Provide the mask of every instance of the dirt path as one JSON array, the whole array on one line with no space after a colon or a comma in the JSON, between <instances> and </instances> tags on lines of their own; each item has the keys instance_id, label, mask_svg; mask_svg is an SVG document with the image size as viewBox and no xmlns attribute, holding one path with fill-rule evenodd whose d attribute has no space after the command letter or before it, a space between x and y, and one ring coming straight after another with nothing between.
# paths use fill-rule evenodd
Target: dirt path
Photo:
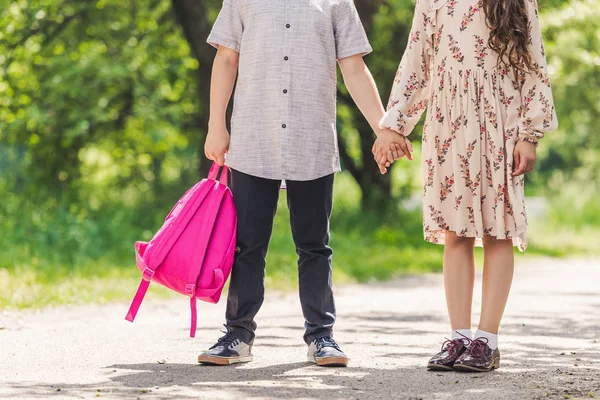
<instances>
[{"instance_id":1,"label":"dirt path","mask_svg":"<svg viewBox=\"0 0 600 400\"><path fill-rule=\"evenodd\" d=\"M197 353L216 340L225 304L201 306L198 338L187 338L188 312L186 298L158 302L146 301L134 325L123 321L126 304L53 309L34 313L0 314L0 398L11 397L29 399L50 396L58 398L115 398L290 399L500 399L577 398L600 397L600 260L542 260L520 265L499 342L503 354L501 370L490 374L428 373L423 366L430 355L436 351L448 329L440 275L398 280L391 283L344 287L337 290L338 318L336 337L352 360L348 369L321 369L305 363L305 347L302 342L302 320L296 294L270 294L258 318L259 334L254 347L255 361L245 366L212 368L195 366Z\"/></svg>"}]
</instances>

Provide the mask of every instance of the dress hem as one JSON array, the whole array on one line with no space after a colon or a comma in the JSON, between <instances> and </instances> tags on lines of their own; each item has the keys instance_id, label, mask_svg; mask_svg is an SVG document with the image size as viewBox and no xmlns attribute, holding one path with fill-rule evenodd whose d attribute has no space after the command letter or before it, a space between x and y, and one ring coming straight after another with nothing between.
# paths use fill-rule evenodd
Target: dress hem
<instances>
[{"instance_id":1,"label":"dress hem","mask_svg":"<svg viewBox=\"0 0 600 400\"><path fill-rule=\"evenodd\" d=\"M513 246L518 248L520 252L525 252L528 246L526 235L526 231L515 235L506 235L503 237L499 237L496 235L483 235L486 236L495 237L501 240L512 240ZM445 245L445 234L446 230L437 230L435 231L424 231L424 240L434 244ZM464 234L452 231L459 237L471 238L475 238L475 246L479 247L483 247L483 236L479 235L474 235L468 232Z\"/></svg>"}]
</instances>

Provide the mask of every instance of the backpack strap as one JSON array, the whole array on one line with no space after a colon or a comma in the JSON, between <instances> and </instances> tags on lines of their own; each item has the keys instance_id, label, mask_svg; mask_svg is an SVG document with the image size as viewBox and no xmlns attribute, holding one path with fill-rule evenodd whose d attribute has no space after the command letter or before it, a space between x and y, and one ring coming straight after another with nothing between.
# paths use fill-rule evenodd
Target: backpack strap
<instances>
[{"instance_id":1,"label":"backpack strap","mask_svg":"<svg viewBox=\"0 0 600 400\"><path fill-rule=\"evenodd\" d=\"M127 321L133 322L149 287L150 283L155 271L149 267L147 265L143 259L140 254L140 248L143 243L138 241L135 244L136 261L141 270L143 267L142 277L143 277L126 317Z\"/></svg>"},{"instance_id":2,"label":"backpack strap","mask_svg":"<svg viewBox=\"0 0 600 400\"><path fill-rule=\"evenodd\" d=\"M210 211L199 241L198 246L200 250L200 253L195 262L193 262L190 272L188 282L194 282L188 284L186 287L186 295L190 296L191 323L190 332L190 337L194 338L197 326L197 318L196 297L201 291L196 292L196 286L206 254L210 235L214 227L223 198L224 200L225 191L220 191L217 195L212 197L211 202L208 206Z\"/></svg>"},{"instance_id":3,"label":"backpack strap","mask_svg":"<svg viewBox=\"0 0 600 400\"><path fill-rule=\"evenodd\" d=\"M197 327L197 309L196 304L197 306L196 297L194 296L193 295L190 299L191 320L190 331L190 337L194 339Z\"/></svg>"}]
</instances>

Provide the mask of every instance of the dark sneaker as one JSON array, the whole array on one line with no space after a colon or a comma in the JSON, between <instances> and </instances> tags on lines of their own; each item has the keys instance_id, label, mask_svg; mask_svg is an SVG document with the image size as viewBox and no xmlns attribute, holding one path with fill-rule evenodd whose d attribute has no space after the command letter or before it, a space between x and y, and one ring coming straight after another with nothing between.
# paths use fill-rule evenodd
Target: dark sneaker
<instances>
[{"instance_id":1,"label":"dark sneaker","mask_svg":"<svg viewBox=\"0 0 600 400\"><path fill-rule=\"evenodd\" d=\"M227 365L239 363L243 363L252 361L253 357L251 353L252 343L248 344L245 343L241 340L229 329L224 336L219 339L215 345L214 345L207 351L198 356L198 362L202 364L213 365Z\"/></svg>"},{"instance_id":2,"label":"dark sneaker","mask_svg":"<svg viewBox=\"0 0 600 400\"><path fill-rule=\"evenodd\" d=\"M500 353L498 349L492 350L487 344L487 338L479 338L474 340L473 340L467 349L456 361L453 368L458 371L487 372L500 367Z\"/></svg>"},{"instance_id":3,"label":"dark sneaker","mask_svg":"<svg viewBox=\"0 0 600 400\"><path fill-rule=\"evenodd\" d=\"M430 359L427 365L427 369L439 371L441 370L446 371L453 370L454 365L456 360L467 350L467 345L472 341L466 337L464 338L450 340L446 340L442 345L441 351Z\"/></svg>"},{"instance_id":4,"label":"dark sneaker","mask_svg":"<svg viewBox=\"0 0 600 400\"><path fill-rule=\"evenodd\" d=\"M320 366L347 366L349 360L332 337L321 337L314 340L309 344L307 358L309 362L315 363Z\"/></svg>"}]
</instances>

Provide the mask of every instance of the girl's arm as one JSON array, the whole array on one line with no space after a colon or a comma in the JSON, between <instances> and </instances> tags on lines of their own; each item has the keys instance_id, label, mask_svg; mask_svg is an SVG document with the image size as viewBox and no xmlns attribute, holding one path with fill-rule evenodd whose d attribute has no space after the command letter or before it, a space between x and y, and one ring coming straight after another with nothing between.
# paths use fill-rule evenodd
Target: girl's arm
<instances>
[{"instance_id":1,"label":"girl's arm","mask_svg":"<svg viewBox=\"0 0 600 400\"><path fill-rule=\"evenodd\" d=\"M528 10L529 30L529 43L528 50L533 62L532 71L528 72L519 71L519 76L521 91L521 105L519 111L518 142L515 147L513 158L513 176L518 176L531 171L534 167L536 159L536 146L539 140L544 136L544 132L557 129L558 125L550 82L548 78L546 58L541 31L537 4L536 0L525 1Z\"/></svg>"},{"instance_id":2,"label":"girl's arm","mask_svg":"<svg viewBox=\"0 0 600 400\"><path fill-rule=\"evenodd\" d=\"M225 157L229 147L229 133L226 126L226 110L231 97L237 73L239 57L238 53L232 49L220 45L213 64L211 81L210 104L210 115L208 132L205 144L205 153L206 157L222 166L224 165Z\"/></svg>"},{"instance_id":3,"label":"girl's arm","mask_svg":"<svg viewBox=\"0 0 600 400\"><path fill-rule=\"evenodd\" d=\"M521 84L521 98L520 119L518 137L519 141L524 141L537 144L538 140L544 136L542 132L556 130L558 126L550 83L548 76L546 59L539 19L538 8L536 0L525 1L528 10L529 28L529 44L528 48L533 63L531 72L523 72L519 73Z\"/></svg>"},{"instance_id":4,"label":"girl's arm","mask_svg":"<svg viewBox=\"0 0 600 400\"><path fill-rule=\"evenodd\" d=\"M430 91L430 57L431 39L428 35L427 31L429 8L427 0L417 0L413 21L408 43L395 78L388 105L388 110L378 125L383 128L389 128L405 136L410 134L423 112L426 108Z\"/></svg>"}]
</instances>

